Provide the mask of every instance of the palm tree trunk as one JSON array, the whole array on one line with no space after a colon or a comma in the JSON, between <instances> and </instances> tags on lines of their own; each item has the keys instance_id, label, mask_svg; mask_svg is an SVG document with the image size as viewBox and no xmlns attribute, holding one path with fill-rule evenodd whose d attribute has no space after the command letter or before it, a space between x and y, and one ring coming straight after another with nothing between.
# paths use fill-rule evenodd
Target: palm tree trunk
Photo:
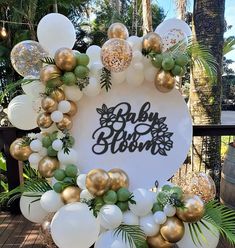
<instances>
[{"instance_id":1,"label":"palm tree trunk","mask_svg":"<svg viewBox=\"0 0 235 248\"><path fill-rule=\"evenodd\" d=\"M149 32L152 32L153 31L152 24L152 18L151 1L149 0L142 0L143 22L143 34L145 34Z\"/></svg>"},{"instance_id":2,"label":"palm tree trunk","mask_svg":"<svg viewBox=\"0 0 235 248\"><path fill-rule=\"evenodd\" d=\"M133 11L132 16L132 35L137 35L138 27L138 17L137 12L138 14L138 9L137 0L132 0Z\"/></svg>"},{"instance_id":3,"label":"palm tree trunk","mask_svg":"<svg viewBox=\"0 0 235 248\"><path fill-rule=\"evenodd\" d=\"M193 67L192 72L192 78L190 88L190 109L194 124L221 124L221 89L222 73L223 43L224 25L225 21L224 20L225 0L194 0L193 27L193 34L196 40L209 47L218 64L217 69L217 79L216 83L211 83L209 79L199 67ZM204 137L194 139L193 153L194 157L194 168L196 165L196 170L201 170L205 168L209 169L211 175L214 179L218 189L220 178L221 165L220 148L220 137Z\"/></svg>"}]
</instances>

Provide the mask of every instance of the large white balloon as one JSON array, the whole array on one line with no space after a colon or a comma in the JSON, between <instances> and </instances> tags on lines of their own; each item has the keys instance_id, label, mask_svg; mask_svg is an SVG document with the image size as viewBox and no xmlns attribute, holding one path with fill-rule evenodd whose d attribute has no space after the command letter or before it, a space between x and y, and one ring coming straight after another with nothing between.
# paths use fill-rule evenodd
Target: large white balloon
<instances>
[{"instance_id":1,"label":"large white balloon","mask_svg":"<svg viewBox=\"0 0 235 248\"><path fill-rule=\"evenodd\" d=\"M144 70L142 69L143 70L138 70L138 71L131 67L130 66L127 70L126 75L126 81L129 85L133 86L137 86L141 85L144 81Z\"/></svg>"},{"instance_id":2,"label":"large white balloon","mask_svg":"<svg viewBox=\"0 0 235 248\"><path fill-rule=\"evenodd\" d=\"M98 217L98 218L100 222L101 226L107 229L112 229L116 228L121 224L123 217L122 213L120 209L120 208L115 205L104 205L100 210Z\"/></svg>"},{"instance_id":3,"label":"large white balloon","mask_svg":"<svg viewBox=\"0 0 235 248\"><path fill-rule=\"evenodd\" d=\"M21 86L25 94L33 98L36 98L40 97L41 94L45 92L45 85L38 80L33 80L35 81L31 81L31 82L26 84L22 84ZM24 76L24 80L30 79L31 80L35 78L34 76L26 76L25 78Z\"/></svg>"},{"instance_id":4,"label":"large white balloon","mask_svg":"<svg viewBox=\"0 0 235 248\"><path fill-rule=\"evenodd\" d=\"M30 97L26 95L19 95L12 99L8 106L8 117L13 126L23 130L29 130L33 129L37 127L36 118L37 120L37 113L34 111L32 101Z\"/></svg>"},{"instance_id":5,"label":"large white balloon","mask_svg":"<svg viewBox=\"0 0 235 248\"><path fill-rule=\"evenodd\" d=\"M67 153L64 152L64 150L59 151L57 155L58 157L59 162L63 165L67 165L72 164L76 165L77 164L78 156L77 158L77 153L74 149L70 148L69 147L69 152Z\"/></svg>"},{"instance_id":6,"label":"large white balloon","mask_svg":"<svg viewBox=\"0 0 235 248\"><path fill-rule=\"evenodd\" d=\"M146 67L144 71L144 76L147 81L153 83L155 79L155 77L157 73L157 72L160 70L150 65L147 69Z\"/></svg>"},{"instance_id":7,"label":"large white balloon","mask_svg":"<svg viewBox=\"0 0 235 248\"><path fill-rule=\"evenodd\" d=\"M42 46L43 48L49 52L51 56L54 56L55 52L60 48L64 47L68 48L72 48L73 47L76 40L76 35L74 27L70 20L65 16L61 14L57 13L50 13L42 18L39 23L38 26L37 31L37 35L39 42Z\"/></svg>"},{"instance_id":8,"label":"large white balloon","mask_svg":"<svg viewBox=\"0 0 235 248\"><path fill-rule=\"evenodd\" d=\"M130 45L133 51L140 51L141 53L142 47L142 38L140 37L135 36L131 36L129 37L128 37L127 41Z\"/></svg>"},{"instance_id":9,"label":"large white balloon","mask_svg":"<svg viewBox=\"0 0 235 248\"><path fill-rule=\"evenodd\" d=\"M130 225L139 225L139 217L135 215L130 211L127 211L123 213L123 218L122 222L125 224Z\"/></svg>"},{"instance_id":10,"label":"large white balloon","mask_svg":"<svg viewBox=\"0 0 235 248\"><path fill-rule=\"evenodd\" d=\"M22 195L20 199L20 209L23 216L30 221L36 223L42 223L44 218L45 218L48 213L48 212L43 209L40 203L39 197L29 197L25 195ZM36 200L38 201L35 201Z\"/></svg>"},{"instance_id":11,"label":"large white balloon","mask_svg":"<svg viewBox=\"0 0 235 248\"><path fill-rule=\"evenodd\" d=\"M132 212L136 215L141 217L146 215L150 213L153 206L153 202L152 195L150 192L145 189L140 188L133 191L133 200L137 203L135 204L131 204L129 201L129 207Z\"/></svg>"},{"instance_id":12,"label":"large white balloon","mask_svg":"<svg viewBox=\"0 0 235 248\"><path fill-rule=\"evenodd\" d=\"M126 71L121 71L123 72L114 73L116 72L111 72L111 82L114 84L120 84L124 82L126 78Z\"/></svg>"},{"instance_id":13,"label":"large white balloon","mask_svg":"<svg viewBox=\"0 0 235 248\"><path fill-rule=\"evenodd\" d=\"M87 248L91 246L98 238L100 227L98 220L94 217L92 213L86 204L76 202L78 203L73 203L66 205L59 210L55 215L52 220L51 225L51 234L54 241L56 245L60 248Z\"/></svg>"},{"instance_id":14,"label":"large white balloon","mask_svg":"<svg viewBox=\"0 0 235 248\"><path fill-rule=\"evenodd\" d=\"M158 233L160 229L160 225L156 224L156 221L155 223L154 218L152 214L150 214L146 216L140 218L140 227L144 232L146 235L147 236L154 236Z\"/></svg>"},{"instance_id":15,"label":"large white balloon","mask_svg":"<svg viewBox=\"0 0 235 248\"><path fill-rule=\"evenodd\" d=\"M86 54L89 56L90 60L90 65L93 62L101 61L101 49L100 47L96 45L93 45L91 46L87 49Z\"/></svg>"},{"instance_id":16,"label":"large white balloon","mask_svg":"<svg viewBox=\"0 0 235 248\"><path fill-rule=\"evenodd\" d=\"M201 239L201 246L198 242L196 238L195 239L196 246L194 243L191 237L191 236L188 223L184 223L185 227L185 233L183 237L177 244L179 248L216 248L219 242L219 235L220 237L218 230L212 225L208 222L204 221L207 226L209 227L210 231L202 224L199 221L198 224L201 230L207 241L206 242Z\"/></svg>"},{"instance_id":17,"label":"large white balloon","mask_svg":"<svg viewBox=\"0 0 235 248\"><path fill-rule=\"evenodd\" d=\"M100 83L98 82L97 78L93 77L90 77L89 80L89 84L85 87L83 91L84 91L84 94L90 97L92 97L96 96L100 93L101 89Z\"/></svg>"},{"instance_id":18,"label":"large white balloon","mask_svg":"<svg viewBox=\"0 0 235 248\"><path fill-rule=\"evenodd\" d=\"M76 86L64 86L64 91L67 99L73 101L77 102L78 101L82 98L83 94L83 92Z\"/></svg>"},{"instance_id":19,"label":"large white balloon","mask_svg":"<svg viewBox=\"0 0 235 248\"><path fill-rule=\"evenodd\" d=\"M43 209L48 212L56 212L64 205L61 199L61 198L60 194L56 193L54 190L50 190L50 191L45 192L42 196L40 200L40 203Z\"/></svg>"}]
</instances>

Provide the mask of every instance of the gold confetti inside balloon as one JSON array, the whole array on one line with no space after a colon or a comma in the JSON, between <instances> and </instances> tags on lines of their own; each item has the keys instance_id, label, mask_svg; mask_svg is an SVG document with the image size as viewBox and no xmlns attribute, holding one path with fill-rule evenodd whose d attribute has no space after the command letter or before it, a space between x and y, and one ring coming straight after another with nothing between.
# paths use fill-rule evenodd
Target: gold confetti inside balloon
<instances>
[{"instance_id":1,"label":"gold confetti inside balloon","mask_svg":"<svg viewBox=\"0 0 235 248\"><path fill-rule=\"evenodd\" d=\"M102 62L106 69L107 69L113 72L119 72L123 71L130 65L132 58L132 51L131 47L128 43L128 42L122 39L116 38L115 38L108 40L103 46L101 52L101 56Z\"/></svg>"},{"instance_id":2,"label":"gold confetti inside balloon","mask_svg":"<svg viewBox=\"0 0 235 248\"><path fill-rule=\"evenodd\" d=\"M158 234L154 236L148 237L147 238L148 247L151 248L169 248L173 247L174 244L171 243L165 240L159 232Z\"/></svg>"},{"instance_id":3,"label":"gold confetti inside balloon","mask_svg":"<svg viewBox=\"0 0 235 248\"><path fill-rule=\"evenodd\" d=\"M125 25L121 23L114 23L109 27L108 32L108 37L109 39L114 38L127 39L129 35L128 31Z\"/></svg>"},{"instance_id":4,"label":"gold confetti inside balloon","mask_svg":"<svg viewBox=\"0 0 235 248\"><path fill-rule=\"evenodd\" d=\"M196 195L184 195L183 200L185 208L177 208L177 217L185 222L191 223L199 221L203 216L205 211L204 204L204 203L200 197Z\"/></svg>"},{"instance_id":5,"label":"gold confetti inside balloon","mask_svg":"<svg viewBox=\"0 0 235 248\"><path fill-rule=\"evenodd\" d=\"M65 114L64 113L63 118L60 122L56 123L57 128L62 131L66 130L70 130L72 128L73 124L73 123L72 119L69 115Z\"/></svg>"},{"instance_id":6,"label":"gold confetti inside balloon","mask_svg":"<svg viewBox=\"0 0 235 248\"><path fill-rule=\"evenodd\" d=\"M30 76L38 77L40 73L40 71L43 65L42 60L43 58L48 56L48 54L41 46L38 42L30 40L26 40L19 43L15 45L11 52L10 56L12 65L15 70L18 73L23 77L31 75Z\"/></svg>"},{"instance_id":7,"label":"gold confetti inside balloon","mask_svg":"<svg viewBox=\"0 0 235 248\"><path fill-rule=\"evenodd\" d=\"M111 179L111 189L115 191L116 191L122 187L128 188L129 186L129 179L127 174L122 170L118 168L113 168L115 169L112 169L108 172L109 176Z\"/></svg>"},{"instance_id":8,"label":"gold confetti inside balloon","mask_svg":"<svg viewBox=\"0 0 235 248\"><path fill-rule=\"evenodd\" d=\"M170 92L175 86L175 79L170 72L167 72L163 70L162 70L158 72L155 77L155 86L160 92L165 93Z\"/></svg>"},{"instance_id":9,"label":"gold confetti inside balloon","mask_svg":"<svg viewBox=\"0 0 235 248\"><path fill-rule=\"evenodd\" d=\"M64 71L71 71L75 68L77 63L76 62L76 58L74 53L72 49L66 48L60 48L60 49L56 51L55 56L55 62L58 68L59 68Z\"/></svg>"},{"instance_id":10,"label":"gold confetti inside balloon","mask_svg":"<svg viewBox=\"0 0 235 248\"><path fill-rule=\"evenodd\" d=\"M143 37L142 46L142 48L147 51L152 51L157 53L161 53L162 49L163 46L161 37L156 33L155 32L151 32L147 34Z\"/></svg>"},{"instance_id":11,"label":"gold confetti inside balloon","mask_svg":"<svg viewBox=\"0 0 235 248\"><path fill-rule=\"evenodd\" d=\"M47 65L43 67L40 72L40 81L44 83L45 84L49 81L58 77L61 75L61 72L59 68L55 65Z\"/></svg>"},{"instance_id":12,"label":"gold confetti inside balloon","mask_svg":"<svg viewBox=\"0 0 235 248\"><path fill-rule=\"evenodd\" d=\"M38 167L38 170L42 177L48 178L53 177L54 173L55 170L59 168L59 160L58 162L57 158L46 156L44 158L40 160Z\"/></svg>"},{"instance_id":13,"label":"gold confetti inside balloon","mask_svg":"<svg viewBox=\"0 0 235 248\"><path fill-rule=\"evenodd\" d=\"M11 156L17 160L22 161L23 161L27 160L30 155L32 152L32 151L28 145L24 145L24 139L20 138L18 138L11 144L10 148L10 152Z\"/></svg>"}]
</instances>

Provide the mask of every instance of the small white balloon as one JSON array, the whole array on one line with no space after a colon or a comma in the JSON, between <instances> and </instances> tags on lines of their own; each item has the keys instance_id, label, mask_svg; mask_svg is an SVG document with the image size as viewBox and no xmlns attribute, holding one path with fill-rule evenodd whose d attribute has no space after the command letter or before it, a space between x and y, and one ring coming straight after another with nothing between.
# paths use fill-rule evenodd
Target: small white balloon
<instances>
[{"instance_id":1,"label":"small white balloon","mask_svg":"<svg viewBox=\"0 0 235 248\"><path fill-rule=\"evenodd\" d=\"M126 80L129 85L133 86L137 86L141 85L144 81L144 71L142 70L137 71L131 67L130 66L127 70L126 76Z\"/></svg>"},{"instance_id":2,"label":"small white balloon","mask_svg":"<svg viewBox=\"0 0 235 248\"><path fill-rule=\"evenodd\" d=\"M132 48L133 51L137 51L136 50L141 52L142 48L142 38L135 36L131 36L127 38L127 42L129 43Z\"/></svg>"},{"instance_id":3,"label":"small white balloon","mask_svg":"<svg viewBox=\"0 0 235 248\"><path fill-rule=\"evenodd\" d=\"M152 66L149 66L151 67L145 68L144 72L144 76L146 80L150 82L154 82L156 74L160 70Z\"/></svg>"},{"instance_id":4,"label":"small white balloon","mask_svg":"<svg viewBox=\"0 0 235 248\"><path fill-rule=\"evenodd\" d=\"M98 213L98 218L100 222L101 226L102 226L107 229L114 229L118 227L121 223L123 218L122 212L119 207L118 207L115 205L104 205L100 210L99 215Z\"/></svg>"},{"instance_id":5,"label":"small white balloon","mask_svg":"<svg viewBox=\"0 0 235 248\"><path fill-rule=\"evenodd\" d=\"M141 217L146 215L150 213L153 206L153 202L151 193L145 189L140 188L133 191L133 200L137 203L135 204L131 204L129 201L129 207L132 212L136 215Z\"/></svg>"},{"instance_id":6,"label":"small white balloon","mask_svg":"<svg viewBox=\"0 0 235 248\"><path fill-rule=\"evenodd\" d=\"M121 72L115 73L116 72L111 72L111 82L114 84L120 84L124 82L126 78L126 70Z\"/></svg>"},{"instance_id":7,"label":"small white balloon","mask_svg":"<svg viewBox=\"0 0 235 248\"><path fill-rule=\"evenodd\" d=\"M130 211L127 211L123 213L123 220L122 222L127 225L139 225L139 217L135 215L135 214Z\"/></svg>"},{"instance_id":8,"label":"small white balloon","mask_svg":"<svg viewBox=\"0 0 235 248\"><path fill-rule=\"evenodd\" d=\"M34 139L36 140L32 140L30 143L30 146L31 150L35 152L39 152L42 148L42 142L38 139Z\"/></svg>"},{"instance_id":9,"label":"small white balloon","mask_svg":"<svg viewBox=\"0 0 235 248\"><path fill-rule=\"evenodd\" d=\"M166 214L162 211L158 211L154 213L153 218L154 216L154 222L155 220L156 224L161 225L165 223L167 219L167 218Z\"/></svg>"},{"instance_id":10,"label":"small white balloon","mask_svg":"<svg viewBox=\"0 0 235 248\"><path fill-rule=\"evenodd\" d=\"M97 79L93 77L90 77L89 80L89 84L85 87L83 91L84 91L84 94L90 97L92 97L96 96L100 93L101 89L100 83L98 83Z\"/></svg>"},{"instance_id":11,"label":"small white balloon","mask_svg":"<svg viewBox=\"0 0 235 248\"><path fill-rule=\"evenodd\" d=\"M85 189L81 191L80 196L81 201L82 199L85 200L90 201L88 200L94 199L94 196L86 189Z\"/></svg>"},{"instance_id":12,"label":"small white balloon","mask_svg":"<svg viewBox=\"0 0 235 248\"><path fill-rule=\"evenodd\" d=\"M39 152L39 154L42 158L43 157L47 155L47 149L43 147Z\"/></svg>"},{"instance_id":13,"label":"small white balloon","mask_svg":"<svg viewBox=\"0 0 235 248\"><path fill-rule=\"evenodd\" d=\"M132 62L141 62L143 58L143 56L141 52L137 50L133 52Z\"/></svg>"},{"instance_id":14,"label":"small white balloon","mask_svg":"<svg viewBox=\"0 0 235 248\"><path fill-rule=\"evenodd\" d=\"M96 45L93 45L89 47L88 48L86 51L86 53L89 57L91 62L100 61L101 61L100 55L101 53L101 49L100 47Z\"/></svg>"},{"instance_id":15,"label":"small white balloon","mask_svg":"<svg viewBox=\"0 0 235 248\"><path fill-rule=\"evenodd\" d=\"M35 164L30 163L31 168L36 169L34 170L38 170L38 164L39 163Z\"/></svg>"},{"instance_id":16,"label":"small white balloon","mask_svg":"<svg viewBox=\"0 0 235 248\"><path fill-rule=\"evenodd\" d=\"M42 157L41 157L39 153L32 153L32 155L31 153L28 159L28 160L30 164L36 164L34 165L38 164Z\"/></svg>"},{"instance_id":17,"label":"small white balloon","mask_svg":"<svg viewBox=\"0 0 235 248\"><path fill-rule=\"evenodd\" d=\"M70 111L71 107L71 106L70 102L66 100L63 100L59 102L58 106L58 110L63 113L68 113Z\"/></svg>"},{"instance_id":18,"label":"small white balloon","mask_svg":"<svg viewBox=\"0 0 235 248\"><path fill-rule=\"evenodd\" d=\"M73 101L77 102L78 101L82 98L83 94L83 92L77 87L79 86L64 86L64 92L67 99Z\"/></svg>"},{"instance_id":19,"label":"small white balloon","mask_svg":"<svg viewBox=\"0 0 235 248\"><path fill-rule=\"evenodd\" d=\"M57 110L51 113L51 118L53 122L57 123L61 121L62 121L63 117L63 113L60 111Z\"/></svg>"},{"instance_id":20,"label":"small white balloon","mask_svg":"<svg viewBox=\"0 0 235 248\"><path fill-rule=\"evenodd\" d=\"M101 62L94 62L89 65L90 71L90 73L89 73L91 77L97 77L99 78L101 76L103 65Z\"/></svg>"},{"instance_id":21,"label":"small white balloon","mask_svg":"<svg viewBox=\"0 0 235 248\"><path fill-rule=\"evenodd\" d=\"M135 70L140 71L144 69L144 67L143 63L139 62L134 63L132 64L132 68Z\"/></svg>"},{"instance_id":22,"label":"small white balloon","mask_svg":"<svg viewBox=\"0 0 235 248\"><path fill-rule=\"evenodd\" d=\"M40 203L43 209L48 212L56 212L64 205L61 199L61 198L60 194L56 193L54 190L50 190L46 192L41 196Z\"/></svg>"},{"instance_id":23,"label":"small white balloon","mask_svg":"<svg viewBox=\"0 0 235 248\"><path fill-rule=\"evenodd\" d=\"M38 133L37 132L36 137L39 141L42 141L43 136L42 133Z\"/></svg>"},{"instance_id":24,"label":"small white balloon","mask_svg":"<svg viewBox=\"0 0 235 248\"><path fill-rule=\"evenodd\" d=\"M52 148L56 151L61 151L63 147L63 142L59 139L55 139L57 140L54 140L52 144Z\"/></svg>"},{"instance_id":25,"label":"small white balloon","mask_svg":"<svg viewBox=\"0 0 235 248\"><path fill-rule=\"evenodd\" d=\"M166 205L165 205L163 210L166 215L166 216L171 217L175 215L176 213L176 208L173 206L169 204L168 204Z\"/></svg>"},{"instance_id":26,"label":"small white balloon","mask_svg":"<svg viewBox=\"0 0 235 248\"><path fill-rule=\"evenodd\" d=\"M147 236L154 236L158 233L160 229L160 225L156 224L155 222L152 214L150 214L146 216L140 218L140 224L139 222L140 227L144 232L146 235Z\"/></svg>"},{"instance_id":27,"label":"small white balloon","mask_svg":"<svg viewBox=\"0 0 235 248\"><path fill-rule=\"evenodd\" d=\"M69 149L68 153L65 153L64 150L59 151L57 155L58 159L59 160L61 164L66 166L67 165L72 164L76 165L78 160L77 152L74 149L70 148Z\"/></svg>"},{"instance_id":28,"label":"small white balloon","mask_svg":"<svg viewBox=\"0 0 235 248\"><path fill-rule=\"evenodd\" d=\"M76 182L79 187L80 188L84 190L86 189L86 176L88 175L84 174L80 174L77 178Z\"/></svg>"}]
</instances>

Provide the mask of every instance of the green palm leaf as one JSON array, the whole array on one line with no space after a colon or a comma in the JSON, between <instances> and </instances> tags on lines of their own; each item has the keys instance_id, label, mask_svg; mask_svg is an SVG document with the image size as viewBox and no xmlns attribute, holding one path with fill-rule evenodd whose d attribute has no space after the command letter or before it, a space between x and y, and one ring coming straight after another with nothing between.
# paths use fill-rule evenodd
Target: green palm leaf
<instances>
[{"instance_id":1,"label":"green palm leaf","mask_svg":"<svg viewBox=\"0 0 235 248\"><path fill-rule=\"evenodd\" d=\"M122 240L126 243L128 243L131 248L147 248L148 246L147 247L146 237L139 225L127 225L123 224L116 228L114 234L114 235L118 235L117 236L121 234Z\"/></svg>"},{"instance_id":2,"label":"green palm leaf","mask_svg":"<svg viewBox=\"0 0 235 248\"><path fill-rule=\"evenodd\" d=\"M225 55L230 52L234 50L235 48L235 37L233 36L226 38L224 42L223 53L223 55Z\"/></svg>"}]
</instances>

